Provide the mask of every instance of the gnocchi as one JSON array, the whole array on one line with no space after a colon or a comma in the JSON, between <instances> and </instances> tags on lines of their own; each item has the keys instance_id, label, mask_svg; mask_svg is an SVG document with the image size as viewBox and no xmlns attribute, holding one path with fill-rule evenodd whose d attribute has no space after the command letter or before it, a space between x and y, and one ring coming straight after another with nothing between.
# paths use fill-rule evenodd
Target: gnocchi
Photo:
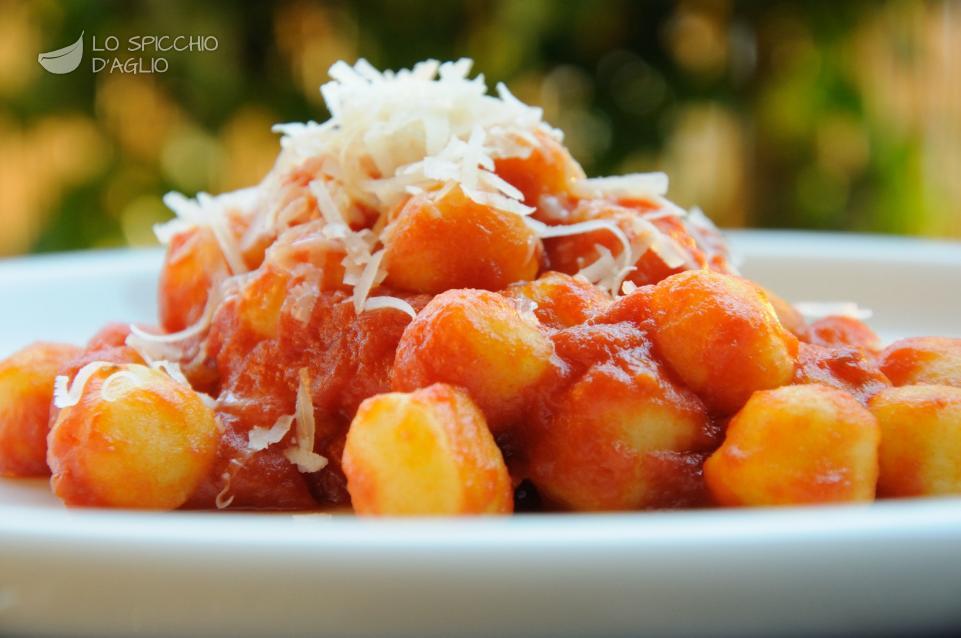
<instances>
[{"instance_id":1,"label":"gnocchi","mask_svg":"<svg viewBox=\"0 0 961 638\"><path fill-rule=\"evenodd\" d=\"M729 423L723 444L705 461L704 474L711 493L719 504L729 506L760 506L874 501L879 470L878 449L880 441L880 430L876 419L870 412L847 393L822 384L788 386L755 393Z\"/></svg>"},{"instance_id":2,"label":"gnocchi","mask_svg":"<svg viewBox=\"0 0 961 638\"><path fill-rule=\"evenodd\" d=\"M436 383L447 383L465 388L484 414L490 427L496 431L515 424L523 418L527 395L535 390L551 369L552 343L540 328L535 318L524 314L512 301L496 293L474 290L452 290L436 296L406 328L399 342L392 372L392 383L395 390L410 391Z\"/></svg>"},{"instance_id":3,"label":"gnocchi","mask_svg":"<svg viewBox=\"0 0 961 638\"><path fill-rule=\"evenodd\" d=\"M933 385L914 385L887 389L871 399L870 408L880 424L881 429L879 496L896 497L961 495L961 464L957 463L961 455L961 388Z\"/></svg>"},{"instance_id":4,"label":"gnocchi","mask_svg":"<svg viewBox=\"0 0 961 638\"><path fill-rule=\"evenodd\" d=\"M55 379L60 368L73 358L80 354L80 348L65 344L37 342L15 353L0 363L0 476L23 477L45 476L50 473L46 462L46 443L51 402L53 397Z\"/></svg>"},{"instance_id":5,"label":"gnocchi","mask_svg":"<svg viewBox=\"0 0 961 638\"><path fill-rule=\"evenodd\" d=\"M798 346L798 340L781 325L773 308L757 287L736 277L704 271L691 271L669 277L655 287L651 299L653 310L654 342L667 364L687 385L701 396L712 410L724 414L734 413L749 399L753 392L783 386L791 381L794 371Z\"/></svg>"},{"instance_id":6,"label":"gnocchi","mask_svg":"<svg viewBox=\"0 0 961 638\"><path fill-rule=\"evenodd\" d=\"M923 384L932 384L947 385L961 388L961 339L956 339L933 337L919 337L901 340L892 344L880 354L880 364L882 370L895 386Z\"/></svg>"},{"instance_id":7,"label":"gnocchi","mask_svg":"<svg viewBox=\"0 0 961 638\"><path fill-rule=\"evenodd\" d=\"M362 403L351 425L344 448L343 461L349 491L355 511L363 515L419 515L503 514L512 512L513 501L510 478L500 452L486 425L484 416L465 392L445 384L435 384L411 393L390 393L373 396Z\"/></svg>"},{"instance_id":8,"label":"gnocchi","mask_svg":"<svg viewBox=\"0 0 961 638\"><path fill-rule=\"evenodd\" d=\"M220 432L214 415L196 392L159 371L137 364L130 364L120 367L107 365L97 369L80 390L75 402L62 407L49 433L47 458L52 474L51 484L54 491L67 505L92 507L122 507L142 509L174 509L184 504L206 474L214 459ZM82 371L74 380L75 385L81 377Z\"/></svg>"}]
</instances>

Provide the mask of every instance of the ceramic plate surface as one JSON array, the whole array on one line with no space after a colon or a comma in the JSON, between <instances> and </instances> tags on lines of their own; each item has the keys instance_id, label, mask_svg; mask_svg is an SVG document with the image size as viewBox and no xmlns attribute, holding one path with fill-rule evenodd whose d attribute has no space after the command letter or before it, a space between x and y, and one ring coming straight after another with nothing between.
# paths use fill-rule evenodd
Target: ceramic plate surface
<instances>
[{"instance_id":1,"label":"ceramic plate surface","mask_svg":"<svg viewBox=\"0 0 961 638\"><path fill-rule=\"evenodd\" d=\"M892 634L961 628L961 499L890 502L867 506L590 515L545 515L473 520L368 520L320 514L150 513L115 511L67 511L48 492L44 481L0 481L0 635L95 635L544 636ZM731 234L746 274L791 300L854 301L874 311L872 324L885 339L916 335L961 336L961 244L849 235L744 232ZM71 254L0 262L0 357L35 339L83 341L107 320L152 321L159 251Z\"/></svg>"}]
</instances>

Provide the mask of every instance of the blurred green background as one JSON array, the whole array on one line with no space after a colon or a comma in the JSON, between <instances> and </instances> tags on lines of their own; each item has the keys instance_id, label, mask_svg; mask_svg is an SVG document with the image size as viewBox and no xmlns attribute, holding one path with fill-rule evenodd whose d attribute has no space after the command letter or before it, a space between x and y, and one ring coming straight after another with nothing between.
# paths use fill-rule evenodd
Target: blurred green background
<instances>
[{"instance_id":1,"label":"blurred green background","mask_svg":"<svg viewBox=\"0 0 961 638\"><path fill-rule=\"evenodd\" d=\"M0 0L0 255L152 243L151 225L170 216L159 199L166 190L219 192L255 183L268 170L279 147L271 123L326 117L318 89L333 61L365 57L379 67L397 68L427 57L448 59L471 55L490 82L506 80L520 98L543 107L548 120L566 131L568 146L591 174L664 169L672 178L671 198L683 205L699 204L722 226L833 229L961 237L961 2L787 2L469 1L407 0L352 2L220 2ZM207 33L220 39L216 52L167 53L169 70L162 74L92 73L88 59L71 75L50 75L37 63L37 54L75 42L81 31L90 37Z\"/></svg>"}]
</instances>

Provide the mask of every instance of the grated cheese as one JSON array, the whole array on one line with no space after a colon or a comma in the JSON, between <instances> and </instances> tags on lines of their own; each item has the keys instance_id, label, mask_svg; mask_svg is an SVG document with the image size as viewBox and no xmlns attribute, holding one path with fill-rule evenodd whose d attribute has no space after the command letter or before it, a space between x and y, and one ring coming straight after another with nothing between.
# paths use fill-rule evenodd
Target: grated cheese
<instances>
[{"instance_id":1,"label":"grated cheese","mask_svg":"<svg viewBox=\"0 0 961 638\"><path fill-rule=\"evenodd\" d=\"M83 366L77 373L71 384L68 377L64 375L57 376L54 385L54 405L61 409L77 405L82 397L86 385L95 374L102 370L117 367L117 364L100 361L94 361Z\"/></svg>"},{"instance_id":2,"label":"grated cheese","mask_svg":"<svg viewBox=\"0 0 961 638\"><path fill-rule=\"evenodd\" d=\"M316 281L305 281L295 285L289 289L288 296L292 298L290 315L302 324L307 324L309 321L319 296L318 292L319 286Z\"/></svg>"},{"instance_id":3,"label":"grated cheese","mask_svg":"<svg viewBox=\"0 0 961 638\"><path fill-rule=\"evenodd\" d=\"M642 216L635 216L630 219L635 231L635 236L644 243L644 253L649 247L664 262L667 267L673 269L686 265L690 268L698 267L688 252L681 247L674 238L663 232L650 221Z\"/></svg>"},{"instance_id":4,"label":"grated cheese","mask_svg":"<svg viewBox=\"0 0 961 638\"><path fill-rule=\"evenodd\" d=\"M407 302L400 298L392 296L376 296L374 297L368 297L364 305L363 311L382 309L394 309L402 312L408 315L412 318L416 318L417 314L413 307Z\"/></svg>"},{"instance_id":5,"label":"grated cheese","mask_svg":"<svg viewBox=\"0 0 961 638\"><path fill-rule=\"evenodd\" d=\"M124 391L133 388L143 388L146 384L141 373L137 368L143 369L143 366L123 366L122 368L110 374L102 383L100 389L101 398L105 401L110 402L114 402L122 396ZM113 388L119 384L120 388L115 391Z\"/></svg>"},{"instance_id":6,"label":"grated cheese","mask_svg":"<svg viewBox=\"0 0 961 638\"><path fill-rule=\"evenodd\" d=\"M235 499L235 495L227 495L230 489L233 476L231 473L224 472L221 477L224 481L224 486L216 496L214 501L215 507L219 510L225 509L229 507Z\"/></svg>"},{"instance_id":7,"label":"grated cheese","mask_svg":"<svg viewBox=\"0 0 961 638\"><path fill-rule=\"evenodd\" d=\"M661 171L651 173L634 173L617 176L590 178L578 180L574 183L572 190L575 195L586 198L641 199L650 199L666 195L669 184L669 177Z\"/></svg>"},{"instance_id":8,"label":"grated cheese","mask_svg":"<svg viewBox=\"0 0 961 638\"><path fill-rule=\"evenodd\" d=\"M167 360L155 360L148 363L150 368L161 371L178 383L189 388L192 386L183 373L178 363Z\"/></svg>"},{"instance_id":9,"label":"grated cheese","mask_svg":"<svg viewBox=\"0 0 961 638\"><path fill-rule=\"evenodd\" d=\"M343 283L351 289L355 313L390 307L416 317L408 302L392 296L369 296L387 276L383 263L387 213L412 195L457 186L474 202L522 217L541 239L604 230L613 234L622 248L615 254L598 250L598 259L582 267L579 276L617 296L641 256L652 250L669 268L698 267L690 253L652 222L667 215L681 218L702 251L711 256L726 247L711 238L711 229L696 211L690 214L666 199L670 180L661 172L578 179L572 186L572 197L609 200L642 199L658 204L659 210L634 216L623 227L606 219L554 226L530 218L536 209L524 203L523 192L495 173L497 159L528 157L545 136L561 142L564 135L544 122L542 110L522 103L501 83L490 95L483 75L471 76L472 61L466 58L451 62L424 61L408 69L381 72L362 58L353 65L338 61L329 70L330 80L319 89L330 114L328 121L278 124L273 129L281 135L281 151L272 170L257 187L214 197L202 192L194 200L172 192L163 199L178 218L156 229L161 241L190 226L205 225L211 229L234 277L249 271L245 250L269 245L268 259L281 260L294 253L297 243L313 241L342 253ZM158 360L181 360L181 343L204 334L223 295L212 293L200 321L176 334L154 335L134 327L129 342ZM313 279L293 286L290 313L303 323L309 319L319 291L319 283ZM567 211L557 198L544 197L538 202L554 223L567 220ZM284 251L272 247L286 231L305 228ZM239 218L246 229L238 239L231 223Z\"/></svg>"},{"instance_id":10,"label":"grated cheese","mask_svg":"<svg viewBox=\"0 0 961 638\"><path fill-rule=\"evenodd\" d=\"M385 250L381 249L369 258L359 275L351 282L354 286L353 296L352 299L355 312L359 314L364 310L365 304L371 290L377 285L383 281L386 276L386 272L380 267L385 254Z\"/></svg>"},{"instance_id":11,"label":"grated cheese","mask_svg":"<svg viewBox=\"0 0 961 638\"><path fill-rule=\"evenodd\" d=\"M257 194L256 188L249 188L214 196L201 192L194 200L176 192L169 192L163 198L164 204L178 216L173 221L154 226L155 234L162 243L167 244L175 234L196 226L205 226L210 228L216 239L227 264L233 274L241 274L249 270L243 258L239 243L229 225L229 215L231 211L236 212L245 217L250 217Z\"/></svg>"},{"instance_id":12,"label":"grated cheese","mask_svg":"<svg viewBox=\"0 0 961 638\"><path fill-rule=\"evenodd\" d=\"M130 333L124 343L136 351L149 363L154 361L163 360L173 361L181 359L184 355L182 348L177 345L199 336L206 332L212 323L215 312L225 295L225 291L234 284L236 277L231 277L217 286L212 286L208 292L208 298L201 316L195 323L180 331L172 333L158 334L147 332L135 324L129 324Z\"/></svg>"},{"instance_id":13,"label":"grated cheese","mask_svg":"<svg viewBox=\"0 0 961 638\"><path fill-rule=\"evenodd\" d=\"M235 495L228 496L231 486L233 477L243 469L245 461L241 461L237 459L231 459L229 465L232 471L228 470L220 476L224 481L223 487L215 497L215 506L218 510L227 508L234 502Z\"/></svg>"},{"instance_id":14,"label":"grated cheese","mask_svg":"<svg viewBox=\"0 0 961 638\"><path fill-rule=\"evenodd\" d=\"M260 451L266 449L271 445L279 442L287 435L294 421L294 416L290 415L286 415L278 418L270 428L260 427L253 427L248 434L248 449L255 451Z\"/></svg>"},{"instance_id":15,"label":"grated cheese","mask_svg":"<svg viewBox=\"0 0 961 638\"><path fill-rule=\"evenodd\" d=\"M316 472L326 467L328 460L323 456L313 451L316 428L313 406L310 391L310 383L309 372L307 368L300 368L299 373L299 385L297 394L295 414L296 426L295 444L285 451L286 458L298 467L299 471L303 473L311 473Z\"/></svg>"}]
</instances>

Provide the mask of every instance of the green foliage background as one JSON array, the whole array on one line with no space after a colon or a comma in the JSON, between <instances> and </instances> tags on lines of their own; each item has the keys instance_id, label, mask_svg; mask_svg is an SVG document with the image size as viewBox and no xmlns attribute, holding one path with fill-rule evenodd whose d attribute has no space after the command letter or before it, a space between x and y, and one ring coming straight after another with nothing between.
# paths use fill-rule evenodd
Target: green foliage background
<instances>
[{"instance_id":1,"label":"green foliage background","mask_svg":"<svg viewBox=\"0 0 961 638\"><path fill-rule=\"evenodd\" d=\"M699 204L722 225L851 230L961 237L961 2L768 2L489 1L227 2L0 0L0 254L151 243L150 225L169 216L159 199L168 190L216 192L252 184L268 169L278 148L270 123L326 117L317 89L333 60L365 57L378 67L399 68L425 58L473 57L490 84L503 79L523 100L543 106L548 120L566 130L571 149L593 175L636 170L668 170L674 199L684 205ZM165 53L170 70L157 75L92 74L88 58L70 75L49 75L36 63L36 55L74 41L83 30L86 45L110 35L212 34L220 40L216 52Z\"/></svg>"}]
</instances>

